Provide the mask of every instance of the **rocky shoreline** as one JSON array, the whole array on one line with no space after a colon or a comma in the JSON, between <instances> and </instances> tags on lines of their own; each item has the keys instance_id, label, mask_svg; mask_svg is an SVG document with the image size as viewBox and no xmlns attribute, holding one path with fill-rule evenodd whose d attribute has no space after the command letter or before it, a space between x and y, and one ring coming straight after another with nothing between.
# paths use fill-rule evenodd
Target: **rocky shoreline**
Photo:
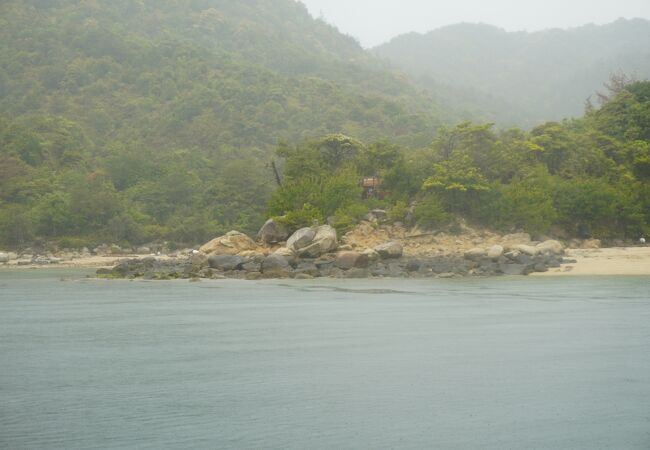
<instances>
[{"instance_id":1,"label":"rocky shoreline","mask_svg":"<svg viewBox=\"0 0 650 450\"><path fill-rule=\"evenodd\" d=\"M258 243L241 233L234 231L213 240L184 257L160 259L153 256L123 260L112 268L97 270L97 276L105 278L116 278L161 280L178 279L240 279L253 280L275 278L309 279L326 277L331 278L446 278L478 276L525 275L537 272L546 272L567 262L564 258L564 247L560 242L551 240L533 245L520 244L510 247L494 245L489 248L473 248L459 255L405 256L403 245L397 241L384 242L372 248L354 248L346 243L340 246L335 229L327 225L303 228L290 235L276 223L270 220L260 232Z\"/></svg>"}]
</instances>

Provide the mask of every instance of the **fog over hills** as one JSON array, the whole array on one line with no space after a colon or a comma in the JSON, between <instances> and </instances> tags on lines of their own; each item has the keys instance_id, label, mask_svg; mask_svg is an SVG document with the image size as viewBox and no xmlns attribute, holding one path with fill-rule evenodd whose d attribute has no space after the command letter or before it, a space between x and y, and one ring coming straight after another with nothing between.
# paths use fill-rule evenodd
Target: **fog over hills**
<instances>
[{"instance_id":1,"label":"fog over hills","mask_svg":"<svg viewBox=\"0 0 650 450\"><path fill-rule=\"evenodd\" d=\"M529 126L548 120L555 120L583 114L585 100L595 93L613 73L622 73L641 79L650 78L650 21L642 19L626 20L622 19L607 25L588 25L567 30L555 29L538 32L508 32L493 26L482 24L461 24L440 28L425 34L412 33L400 36L374 49L374 53L407 73L421 85L438 91L445 86L466 99L468 108L483 118L506 124Z\"/></svg>"}]
</instances>

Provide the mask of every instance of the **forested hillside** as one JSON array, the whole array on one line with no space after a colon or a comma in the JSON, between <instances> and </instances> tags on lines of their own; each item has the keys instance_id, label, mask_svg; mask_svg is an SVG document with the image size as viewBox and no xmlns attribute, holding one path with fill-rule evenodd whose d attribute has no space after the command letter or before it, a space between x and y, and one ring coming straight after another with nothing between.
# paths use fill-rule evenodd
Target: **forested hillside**
<instances>
[{"instance_id":1,"label":"forested hillside","mask_svg":"<svg viewBox=\"0 0 650 450\"><path fill-rule=\"evenodd\" d=\"M282 146L277 153L285 158L284 186L275 192L270 203L271 212L294 228L328 220L341 231L349 229L372 208L386 208L390 220L435 230L457 230L461 220L506 233L527 231L535 237L552 236L566 239L591 237L611 241L619 239L636 240L650 231L650 82L614 83L601 108L590 108L584 118L543 124L527 132L515 128L498 130L491 124L462 123L454 127L441 129L431 145L420 149L404 148L384 141L367 145L345 136L335 136L293 147ZM361 200L360 178L374 176L384 180L380 190L384 197Z\"/></svg>"},{"instance_id":2,"label":"forested hillside","mask_svg":"<svg viewBox=\"0 0 650 450\"><path fill-rule=\"evenodd\" d=\"M368 140L389 137L405 145L427 145L442 117L433 101L403 79L385 70L354 41L323 22L311 18L302 4L291 0L93 0L5 0L0 3L0 241L17 246L35 239L59 240L74 237L77 243L100 240L143 242L164 239L194 243L231 228L253 231L263 218L268 195L274 183L269 165L274 147L281 141L296 142L339 131Z\"/></svg>"},{"instance_id":3,"label":"forested hillside","mask_svg":"<svg viewBox=\"0 0 650 450\"><path fill-rule=\"evenodd\" d=\"M603 26L590 25L568 30L557 29L531 33L523 32L511 33L489 25L461 24L438 29L423 35L415 33L400 36L372 51L411 75L420 85L429 87L439 93L446 84L454 93L455 102L462 100L465 110L478 117L505 125L515 125L529 128L548 120L560 120L567 117L577 117L583 114L585 100L599 90L612 73L626 74L641 80L650 77L650 21L640 19L622 20Z\"/></svg>"}]
</instances>

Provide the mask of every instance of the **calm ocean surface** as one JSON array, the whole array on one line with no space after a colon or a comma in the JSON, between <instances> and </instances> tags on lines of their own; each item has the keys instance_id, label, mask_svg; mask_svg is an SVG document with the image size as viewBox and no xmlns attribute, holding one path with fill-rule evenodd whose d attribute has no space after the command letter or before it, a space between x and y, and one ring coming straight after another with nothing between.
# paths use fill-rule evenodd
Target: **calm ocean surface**
<instances>
[{"instance_id":1,"label":"calm ocean surface","mask_svg":"<svg viewBox=\"0 0 650 450\"><path fill-rule=\"evenodd\" d=\"M531 278L471 280L409 280L217 282L137 282L85 280L80 272L52 271L0 271L0 449L87 449L102 448L165 449L572 449L650 449L650 278Z\"/></svg>"}]
</instances>

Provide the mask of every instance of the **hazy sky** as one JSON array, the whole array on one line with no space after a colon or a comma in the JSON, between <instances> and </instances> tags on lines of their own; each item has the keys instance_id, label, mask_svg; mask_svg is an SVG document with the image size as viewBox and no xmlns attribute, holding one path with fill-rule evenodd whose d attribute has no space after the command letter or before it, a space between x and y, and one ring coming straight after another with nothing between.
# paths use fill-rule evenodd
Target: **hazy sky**
<instances>
[{"instance_id":1,"label":"hazy sky","mask_svg":"<svg viewBox=\"0 0 650 450\"><path fill-rule=\"evenodd\" d=\"M564 28L593 23L599 24L611 22L621 17L630 18L637 17L650 18L650 0L301 0L315 17L322 17L345 33L355 37L366 47L372 46L385 42L395 36L410 31L426 32L441 26L462 22L481 22L496 25L510 31L525 30L537 30L557 27Z\"/></svg>"}]
</instances>

